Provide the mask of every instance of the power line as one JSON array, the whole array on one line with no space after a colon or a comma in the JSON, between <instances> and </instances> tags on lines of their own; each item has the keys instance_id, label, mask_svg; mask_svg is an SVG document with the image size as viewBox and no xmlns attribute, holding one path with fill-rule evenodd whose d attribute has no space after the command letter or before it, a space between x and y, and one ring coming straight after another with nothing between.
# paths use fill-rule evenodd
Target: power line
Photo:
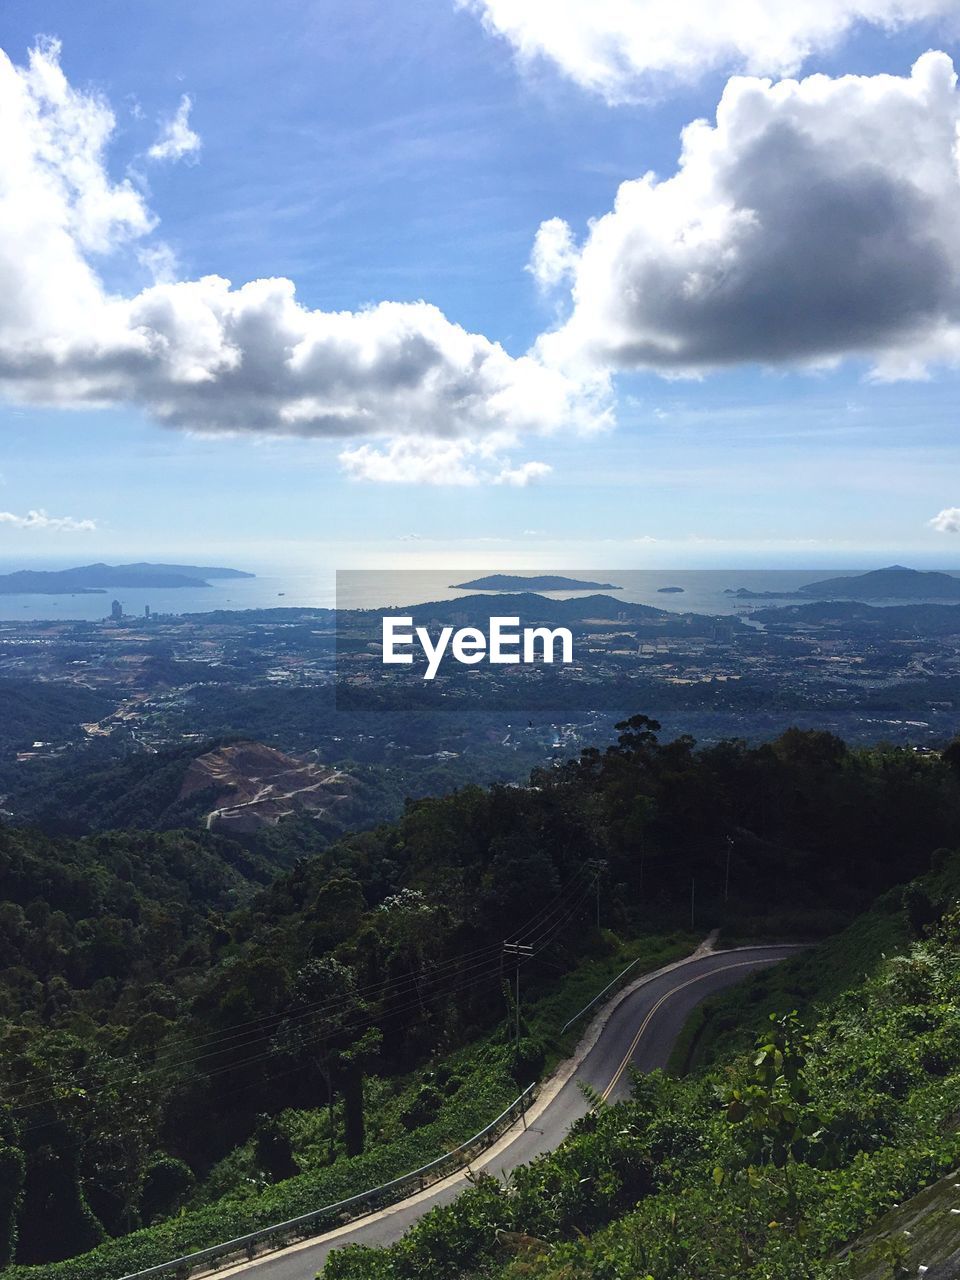
<instances>
[{"instance_id":1,"label":"power line","mask_svg":"<svg viewBox=\"0 0 960 1280\"><path fill-rule=\"evenodd\" d=\"M192 1064L228 1051L229 1041L240 1041L233 1049L250 1048L273 1035L280 1026L301 1021L314 1015L331 1017L359 1002L371 1003L406 995L422 983L430 983L473 967L469 962L482 960L500 953L497 944L488 944L461 956L442 961L425 974L409 973L375 983L324 1001L317 1001L293 1011L277 1011L223 1028L213 1036L190 1043L178 1042L166 1049L146 1068L131 1067L128 1074L135 1078ZM535 945L570 916L569 910L563 910L566 897L584 877L586 869L582 866L561 893L526 922L517 936L526 937L536 929ZM558 920L554 918L559 910L563 913ZM185 1052L187 1057L173 1057ZM19 1106L29 1105L20 1100Z\"/></svg>"},{"instance_id":2,"label":"power line","mask_svg":"<svg viewBox=\"0 0 960 1280\"><path fill-rule=\"evenodd\" d=\"M256 1035L246 1043L212 1050L207 1054L171 1061L160 1059L143 1068L130 1068L106 1079L104 1084L115 1085L142 1080L188 1065L194 1066L205 1058L216 1058L227 1052L250 1049L268 1041L277 1030L312 1015L326 1016L357 1004L372 990L386 994L385 987L393 986L392 995L404 997L425 980L429 984L481 972L468 983L444 987L424 997L422 985L418 989L416 1001L375 1013L369 1010L361 1020L348 1020L337 1029L340 1033L359 1030L382 1021L385 1016L395 1016L413 1010L426 999L430 1002L469 988L496 972L499 966L486 963L499 949L494 945L479 949L459 959L446 962L426 978L412 975L356 991L325 1005L321 1003L293 1014L277 1014L235 1025L242 1027L273 1020L277 1025L267 1035ZM564 908L564 897L584 877L582 868L552 905L542 909L531 919L540 925L533 942L522 946L521 954L526 959L545 947L547 940L575 915L593 886L586 882L575 901ZM281 1051L273 1047L269 1051L222 1065L190 1072L191 1079L211 1078L228 1071L239 1070L276 1056ZM48 1092L39 1096L23 1095L10 1108L14 1111L30 1111L56 1100L60 1096L47 1085ZM300 1047L328 1037L328 1031L301 1040ZM519 933L529 937L529 922ZM473 958L472 964L462 964L466 958Z\"/></svg>"}]
</instances>

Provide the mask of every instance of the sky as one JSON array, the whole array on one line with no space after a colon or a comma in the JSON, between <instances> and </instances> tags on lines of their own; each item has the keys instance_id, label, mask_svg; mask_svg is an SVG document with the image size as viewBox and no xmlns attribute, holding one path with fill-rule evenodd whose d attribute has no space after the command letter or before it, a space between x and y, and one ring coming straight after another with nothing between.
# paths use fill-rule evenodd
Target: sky
<instances>
[{"instance_id":1,"label":"sky","mask_svg":"<svg viewBox=\"0 0 960 1280\"><path fill-rule=\"evenodd\" d=\"M375 567L380 563L611 567L960 565L960 477L956 409L960 379L960 100L951 60L960 56L958 0L686 0L356 0L352 3L104 0L95 5L8 0L0 10L0 525L0 563L17 565L153 558L263 566Z\"/></svg>"}]
</instances>

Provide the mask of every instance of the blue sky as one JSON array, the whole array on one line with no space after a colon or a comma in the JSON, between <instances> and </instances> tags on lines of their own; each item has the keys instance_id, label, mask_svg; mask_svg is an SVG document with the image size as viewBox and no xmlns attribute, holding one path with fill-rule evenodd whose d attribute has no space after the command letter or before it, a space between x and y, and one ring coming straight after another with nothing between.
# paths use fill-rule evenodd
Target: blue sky
<instances>
[{"instance_id":1,"label":"blue sky","mask_svg":"<svg viewBox=\"0 0 960 1280\"><path fill-rule=\"evenodd\" d=\"M922 338L923 377L877 379L871 373L893 348L885 333L858 347L768 360L753 347L714 363L712 338L679 370L602 351L605 423L572 429L527 415L509 439L473 437L471 423L448 434L441 407L428 441L470 440L451 483L369 478L368 454L344 463L345 452L389 449L389 421L372 435L274 430L192 430L189 408L166 426L155 395L119 392L51 405L36 387L9 386L1 409L0 510L0 560L27 563L155 556L228 559L242 565L317 562L327 567L416 560L429 564L866 565L902 559L957 568L960 538L929 527L931 517L960 503L956 437L957 363L939 330ZM520 357L574 310L568 292L540 288L527 266L540 223L562 218L582 246L592 220L612 210L619 185L652 170L666 180L676 171L683 125L714 114L731 70L729 55L682 77L639 75L626 101L584 85L548 55L530 64L454 0L354 4L119 2L88 7L35 0L3 6L0 45L19 66L40 34L61 41L60 66L73 90L108 102L116 123L102 156L112 183L129 182L157 226L135 243L165 245L178 282L216 273L239 285L263 277L288 277L303 308L352 313L383 301L433 304L450 321ZM801 61L803 73L909 76L912 63L930 46L955 53L951 31L923 19L895 33L856 26ZM86 253L107 293L130 298L151 285L148 269L130 241ZM198 148L175 161L151 161L148 154L186 94ZM577 351L560 362L566 379L585 345L577 333ZM23 521L29 511L45 511L50 521ZM529 460L541 467L522 484Z\"/></svg>"}]
</instances>

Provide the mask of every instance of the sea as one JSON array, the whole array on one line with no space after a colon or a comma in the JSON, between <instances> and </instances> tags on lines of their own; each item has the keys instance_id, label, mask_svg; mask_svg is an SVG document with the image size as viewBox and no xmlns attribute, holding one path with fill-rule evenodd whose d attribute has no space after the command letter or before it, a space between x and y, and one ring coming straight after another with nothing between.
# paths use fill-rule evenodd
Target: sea
<instances>
[{"instance_id":1,"label":"sea","mask_svg":"<svg viewBox=\"0 0 960 1280\"><path fill-rule=\"evenodd\" d=\"M749 614L755 609L777 604L777 600L742 600L731 594L742 587L754 592L793 592L803 585L865 570L853 568L802 570L791 569L627 570L566 569L502 570L357 570L339 574L339 598L341 607L383 609L456 598L473 593L456 585L491 573L508 572L515 576L548 574L614 584L608 594L627 602L645 604L678 613L691 612L713 615ZM95 622L109 616L112 601L118 598L126 615L142 617L147 606L153 614L167 615L280 608L337 607L338 575L332 570L276 569L268 569L249 579L212 580L207 588L154 589L144 588L58 596L0 595L0 621L82 620ZM592 589L584 592L544 592L557 600L593 593ZM3 573L22 566L0 566Z\"/></svg>"}]
</instances>

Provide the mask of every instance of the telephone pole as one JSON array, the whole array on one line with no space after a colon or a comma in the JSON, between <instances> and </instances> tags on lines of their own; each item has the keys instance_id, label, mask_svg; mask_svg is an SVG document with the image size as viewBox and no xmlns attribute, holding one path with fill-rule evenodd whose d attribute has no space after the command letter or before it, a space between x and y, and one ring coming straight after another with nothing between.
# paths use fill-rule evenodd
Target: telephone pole
<instances>
[{"instance_id":1,"label":"telephone pole","mask_svg":"<svg viewBox=\"0 0 960 1280\"><path fill-rule=\"evenodd\" d=\"M533 957L533 946L503 941L503 955L510 955L516 958L515 985L515 1063L519 1068L520 1020L520 967L521 959ZM521 1101L521 1109L524 1128L526 1127L525 1105ZM517 1076L519 1082L519 1070Z\"/></svg>"},{"instance_id":2,"label":"telephone pole","mask_svg":"<svg viewBox=\"0 0 960 1280\"><path fill-rule=\"evenodd\" d=\"M520 1025L520 962L522 958L528 958L533 956L533 946L515 943L503 942L503 950L505 955L513 955L516 959L515 984L515 1048L518 1057L519 1055Z\"/></svg>"},{"instance_id":3,"label":"telephone pole","mask_svg":"<svg viewBox=\"0 0 960 1280\"><path fill-rule=\"evenodd\" d=\"M594 875L595 900L596 904L596 925L598 932L600 929L600 883L602 872L606 869L608 864L605 860L594 859L587 862L586 866Z\"/></svg>"}]
</instances>

